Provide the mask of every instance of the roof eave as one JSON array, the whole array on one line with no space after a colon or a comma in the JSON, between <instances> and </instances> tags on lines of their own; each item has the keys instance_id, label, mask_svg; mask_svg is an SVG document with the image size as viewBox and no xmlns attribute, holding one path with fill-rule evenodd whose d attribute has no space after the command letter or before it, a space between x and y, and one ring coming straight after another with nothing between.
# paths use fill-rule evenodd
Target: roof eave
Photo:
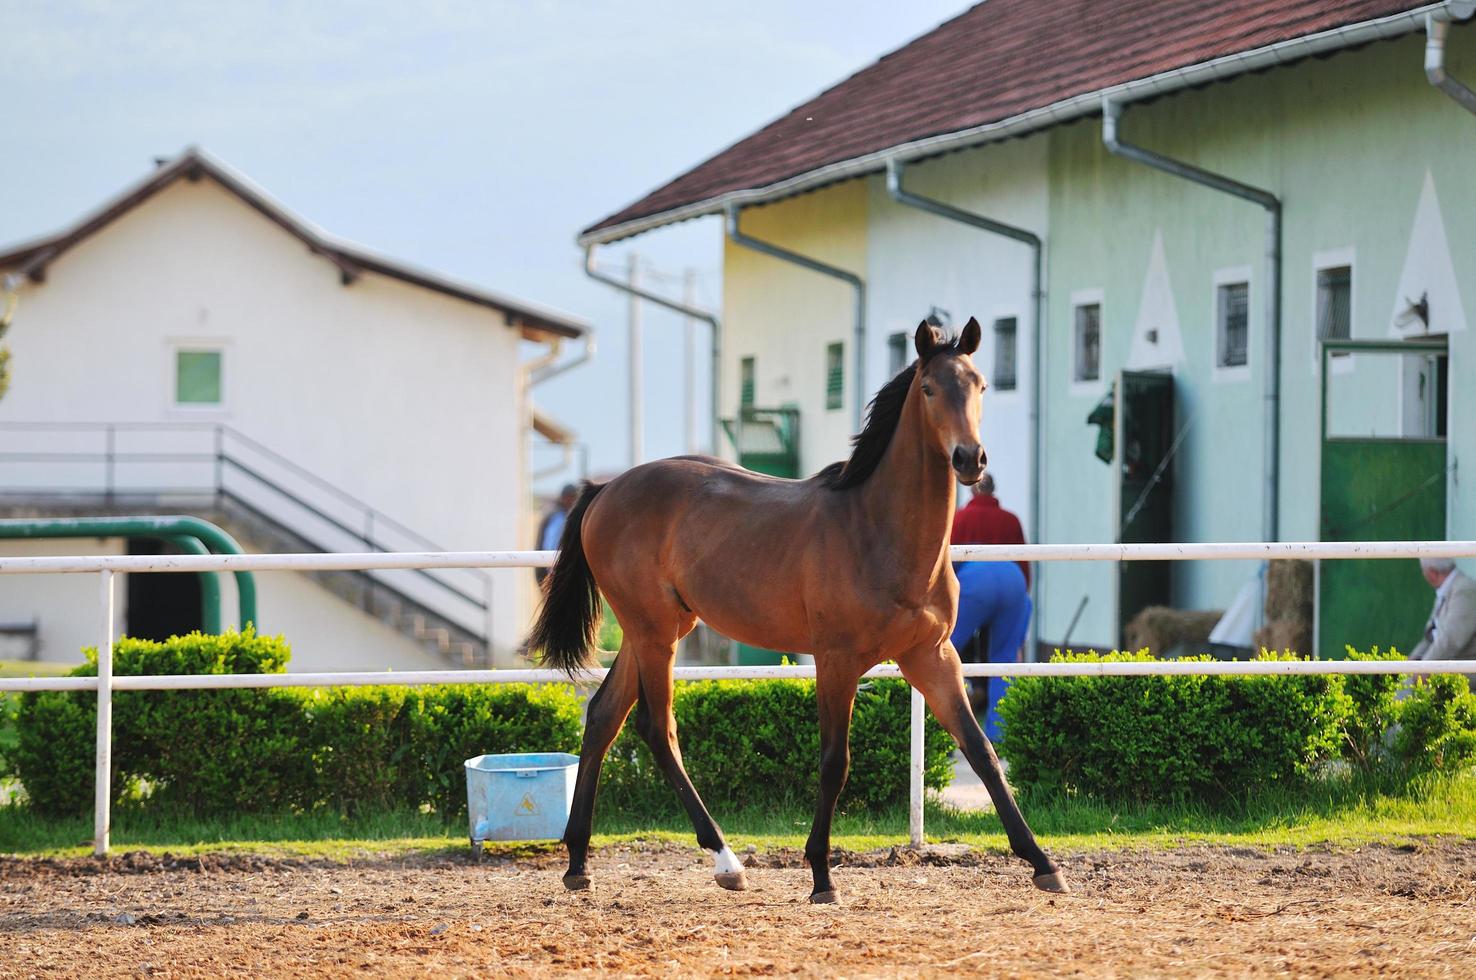
<instances>
[{"instance_id":1,"label":"roof eave","mask_svg":"<svg viewBox=\"0 0 1476 980\"><path fill-rule=\"evenodd\" d=\"M590 329L588 322L446 277L376 253L366 248L336 237L297 214L241 172L196 146L189 146L175 158L164 163L61 232L26 242L0 253L0 268L39 279L47 266L80 241L178 179L210 179L303 243L311 252L335 264L347 285L364 272L372 272L503 313L507 326L536 334L533 340L549 335L572 339L582 338Z\"/></svg>"},{"instance_id":2,"label":"roof eave","mask_svg":"<svg viewBox=\"0 0 1476 980\"><path fill-rule=\"evenodd\" d=\"M608 244L674 223L724 212L729 207L768 203L834 183L882 171L890 159L909 161L1018 137L1100 112L1104 100L1122 103L1136 101L1272 67L1307 57L1422 30L1427 14L1464 20L1473 14L1473 0L1444 0L1406 11L1276 43L1084 93L998 121L910 141L837 162L760 187L734 190L700 201L607 226L594 225L576 237L580 247Z\"/></svg>"}]
</instances>

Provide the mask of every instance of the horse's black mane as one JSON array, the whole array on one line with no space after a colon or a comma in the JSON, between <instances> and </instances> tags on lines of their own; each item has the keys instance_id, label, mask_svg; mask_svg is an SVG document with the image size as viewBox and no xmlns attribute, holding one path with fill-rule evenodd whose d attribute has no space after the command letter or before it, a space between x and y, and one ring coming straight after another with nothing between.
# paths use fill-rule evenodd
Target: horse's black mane
<instances>
[{"instance_id":1,"label":"horse's black mane","mask_svg":"<svg viewBox=\"0 0 1476 980\"><path fill-rule=\"evenodd\" d=\"M927 353L903 369L880 389L868 405L866 421L862 431L852 438L853 451L849 459L830 464L814 476L830 490L845 490L862 484L872 475L880 463L899 423L912 381L918 370L935 356L958 351L958 339L950 336L941 340L930 348Z\"/></svg>"}]
</instances>

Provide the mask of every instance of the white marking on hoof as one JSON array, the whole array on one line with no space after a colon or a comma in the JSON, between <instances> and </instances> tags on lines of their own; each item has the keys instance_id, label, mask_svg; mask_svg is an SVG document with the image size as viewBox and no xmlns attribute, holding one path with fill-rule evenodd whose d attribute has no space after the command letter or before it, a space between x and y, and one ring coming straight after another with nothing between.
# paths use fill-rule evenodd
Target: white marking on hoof
<instances>
[{"instance_id":1,"label":"white marking on hoof","mask_svg":"<svg viewBox=\"0 0 1476 980\"><path fill-rule=\"evenodd\" d=\"M725 845L720 852L707 851L714 858L714 874L729 874L744 871L744 866L731 849Z\"/></svg>"}]
</instances>

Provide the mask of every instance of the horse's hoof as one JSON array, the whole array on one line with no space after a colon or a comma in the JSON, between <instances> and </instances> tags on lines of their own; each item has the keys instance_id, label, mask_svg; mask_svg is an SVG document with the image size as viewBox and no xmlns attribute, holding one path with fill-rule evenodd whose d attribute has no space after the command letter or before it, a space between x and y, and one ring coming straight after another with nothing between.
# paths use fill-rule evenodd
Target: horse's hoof
<instances>
[{"instance_id":1,"label":"horse's hoof","mask_svg":"<svg viewBox=\"0 0 1476 980\"><path fill-rule=\"evenodd\" d=\"M590 886L591 878L585 874L566 874L562 879L565 889L572 891L587 890Z\"/></svg>"},{"instance_id":2,"label":"horse's hoof","mask_svg":"<svg viewBox=\"0 0 1476 980\"><path fill-rule=\"evenodd\" d=\"M735 872L714 873L716 884L725 889L735 891L744 891L748 889L745 872L740 870Z\"/></svg>"},{"instance_id":3,"label":"horse's hoof","mask_svg":"<svg viewBox=\"0 0 1476 980\"><path fill-rule=\"evenodd\" d=\"M810 897L810 902L814 904L835 904L838 900L837 893L833 890L813 893Z\"/></svg>"},{"instance_id":4,"label":"horse's hoof","mask_svg":"<svg viewBox=\"0 0 1476 980\"><path fill-rule=\"evenodd\" d=\"M1061 872L1059 870L1034 876L1032 880L1035 886L1042 891L1063 894L1071 894L1071 889Z\"/></svg>"}]
</instances>

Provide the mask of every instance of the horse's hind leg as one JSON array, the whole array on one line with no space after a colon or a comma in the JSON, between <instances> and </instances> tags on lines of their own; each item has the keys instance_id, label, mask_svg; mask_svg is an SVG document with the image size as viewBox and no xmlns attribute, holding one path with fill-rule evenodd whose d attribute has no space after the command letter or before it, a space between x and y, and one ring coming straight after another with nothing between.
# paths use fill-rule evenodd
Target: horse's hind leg
<instances>
[{"instance_id":1,"label":"horse's hind leg","mask_svg":"<svg viewBox=\"0 0 1476 980\"><path fill-rule=\"evenodd\" d=\"M636 713L636 728L648 745L655 761L670 782L693 823L699 845L714 855L714 878L721 887L732 890L745 890L747 885L743 866L728 846L722 832L702 802L683 765L672 706L673 683L672 670L675 654L675 642L664 644L658 641L642 643L639 648L640 693Z\"/></svg>"},{"instance_id":2,"label":"horse's hind leg","mask_svg":"<svg viewBox=\"0 0 1476 980\"><path fill-rule=\"evenodd\" d=\"M829 867L832 820L837 800L845 785L849 766L849 733L859 674L845 667L832 666L830 658L817 658L817 698L821 747L819 800L815 820L805 847L805 856L812 869L813 887L810 899L812 903L829 903L837 901Z\"/></svg>"},{"instance_id":3,"label":"horse's hind leg","mask_svg":"<svg viewBox=\"0 0 1476 980\"><path fill-rule=\"evenodd\" d=\"M1034 867L1034 884L1043 890L1062 893L1070 891L1057 865L1042 850L1028 826L1005 780L1001 766L992 746L969 708L959 658L951 643L945 641L939 648L915 651L897 660L903 675L923 696L934 714L953 737L988 790L1014 853Z\"/></svg>"},{"instance_id":4,"label":"horse's hind leg","mask_svg":"<svg viewBox=\"0 0 1476 980\"><path fill-rule=\"evenodd\" d=\"M622 643L622 648L607 676L589 702L574 793L564 838L570 858L569 868L563 880L566 888L577 890L589 887L587 856L592 826L595 799L603 760L635 702L639 685L635 653Z\"/></svg>"}]
</instances>

